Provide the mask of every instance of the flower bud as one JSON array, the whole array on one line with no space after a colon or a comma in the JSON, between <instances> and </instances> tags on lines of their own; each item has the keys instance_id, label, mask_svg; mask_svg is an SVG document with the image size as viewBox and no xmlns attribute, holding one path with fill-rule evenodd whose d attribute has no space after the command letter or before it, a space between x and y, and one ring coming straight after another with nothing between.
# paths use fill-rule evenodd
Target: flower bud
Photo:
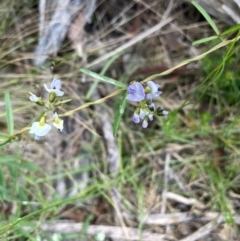
<instances>
[{"instance_id":1,"label":"flower bud","mask_svg":"<svg viewBox=\"0 0 240 241\"><path fill-rule=\"evenodd\" d=\"M56 93L54 92L50 92L49 96L49 100L52 104L54 102L56 97Z\"/></svg>"},{"instance_id":2,"label":"flower bud","mask_svg":"<svg viewBox=\"0 0 240 241\"><path fill-rule=\"evenodd\" d=\"M55 104L54 102L54 107L57 107L62 105L62 101L58 100Z\"/></svg>"},{"instance_id":3,"label":"flower bud","mask_svg":"<svg viewBox=\"0 0 240 241\"><path fill-rule=\"evenodd\" d=\"M43 100L41 99L40 99L35 103L40 106L44 106L45 105Z\"/></svg>"},{"instance_id":4,"label":"flower bud","mask_svg":"<svg viewBox=\"0 0 240 241\"><path fill-rule=\"evenodd\" d=\"M162 107L158 107L156 111L156 114L159 116L164 116L168 114L168 111L164 110Z\"/></svg>"},{"instance_id":5,"label":"flower bud","mask_svg":"<svg viewBox=\"0 0 240 241\"><path fill-rule=\"evenodd\" d=\"M44 126L46 122L46 116L44 116L46 115L42 116L39 122L40 127L41 126Z\"/></svg>"}]
</instances>

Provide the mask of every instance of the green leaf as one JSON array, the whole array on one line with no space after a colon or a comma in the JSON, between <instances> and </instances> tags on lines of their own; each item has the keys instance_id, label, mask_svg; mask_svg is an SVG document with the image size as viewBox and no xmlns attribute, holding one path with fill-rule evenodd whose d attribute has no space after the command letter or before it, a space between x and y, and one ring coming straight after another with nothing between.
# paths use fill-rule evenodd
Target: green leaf
<instances>
[{"instance_id":1,"label":"green leaf","mask_svg":"<svg viewBox=\"0 0 240 241\"><path fill-rule=\"evenodd\" d=\"M16 179L18 175L18 169L19 171L18 167L19 166L15 164L17 163L6 163L7 166L10 174L12 178L12 179Z\"/></svg>"},{"instance_id":2,"label":"green leaf","mask_svg":"<svg viewBox=\"0 0 240 241\"><path fill-rule=\"evenodd\" d=\"M26 161L22 161L20 165L21 168L31 171L35 170L39 170L41 168L39 166L34 163L31 163Z\"/></svg>"},{"instance_id":3,"label":"green leaf","mask_svg":"<svg viewBox=\"0 0 240 241\"><path fill-rule=\"evenodd\" d=\"M221 35L222 36L235 32L238 32L236 31L240 30L240 24L237 24L233 26L222 32Z\"/></svg>"},{"instance_id":4,"label":"green leaf","mask_svg":"<svg viewBox=\"0 0 240 241\"><path fill-rule=\"evenodd\" d=\"M2 169L0 169L0 185L1 187L6 188L5 174L4 174Z\"/></svg>"},{"instance_id":5,"label":"green leaf","mask_svg":"<svg viewBox=\"0 0 240 241\"><path fill-rule=\"evenodd\" d=\"M120 123L121 119L125 109L127 101L126 98L127 94L127 92L123 98L118 110L114 123L113 132L113 136L116 136Z\"/></svg>"},{"instance_id":6,"label":"green leaf","mask_svg":"<svg viewBox=\"0 0 240 241\"><path fill-rule=\"evenodd\" d=\"M0 149L4 147L9 143L11 142L11 139L9 139L1 143L0 144ZM1 163L1 159L0 161Z\"/></svg>"},{"instance_id":7,"label":"green leaf","mask_svg":"<svg viewBox=\"0 0 240 241\"><path fill-rule=\"evenodd\" d=\"M108 69L117 58L119 58L119 56L123 53L121 52L115 55L111 58L110 58L102 69L100 73L100 75L104 75ZM91 86L88 91L86 95L86 98L89 99L93 92L96 88L99 82L99 80L96 80Z\"/></svg>"},{"instance_id":8,"label":"green leaf","mask_svg":"<svg viewBox=\"0 0 240 241\"><path fill-rule=\"evenodd\" d=\"M80 69L81 72L91 76L99 80L112 84L118 87L125 88L127 87L126 84L123 83L108 77L101 75L85 69Z\"/></svg>"},{"instance_id":9,"label":"green leaf","mask_svg":"<svg viewBox=\"0 0 240 241\"><path fill-rule=\"evenodd\" d=\"M16 156L7 155L3 156L5 155L0 155L0 164L9 164L10 162L16 164L17 161L15 160L17 159Z\"/></svg>"},{"instance_id":10,"label":"green leaf","mask_svg":"<svg viewBox=\"0 0 240 241\"><path fill-rule=\"evenodd\" d=\"M1 133L0 134L0 141L5 141L9 139L9 136L5 134Z\"/></svg>"},{"instance_id":11,"label":"green leaf","mask_svg":"<svg viewBox=\"0 0 240 241\"><path fill-rule=\"evenodd\" d=\"M208 14L197 2L193 1L191 3L193 4L204 17L218 36L220 33L215 23L214 23L212 19Z\"/></svg>"},{"instance_id":12,"label":"green leaf","mask_svg":"<svg viewBox=\"0 0 240 241\"><path fill-rule=\"evenodd\" d=\"M11 103L10 99L10 95L9 92L5 92L5 100L6 112L8 131L9 135L13 135L14 131L14 125L13 116Z\"/></svg>"},{"instance_id":13,"label":"green leaf","mask_svg":"<svg viewBox=\"0 0 240 241\"><path fill-rule=\"evenodd\" d=\"M195 45L203 43L208 42L212 40L220 38L217 36L211 36L209 37L208 37L201 39L198 40L193 42L192 45Z\"/></svg>"}]
</instances>

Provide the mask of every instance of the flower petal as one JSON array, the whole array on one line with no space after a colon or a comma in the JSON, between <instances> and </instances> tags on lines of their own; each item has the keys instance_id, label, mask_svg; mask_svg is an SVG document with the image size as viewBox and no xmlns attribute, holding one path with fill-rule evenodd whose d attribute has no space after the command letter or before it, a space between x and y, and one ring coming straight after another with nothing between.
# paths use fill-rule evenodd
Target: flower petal
<instances>
[{"instance_id":1,"label":"flower petal","mask_svg":"<svg viewBox=\"0 0 240 241\"><path fill-rule=\"evenodd\" d=\"M138 114L134 113L133 118L132 119L134 123L139 123L140 122L140 118Z\"/></svg>"},{"instance_id":2,"label":"flower petal","mask_svg":"<svg viewBox=\"0 0 240 241\"><path fill-rule=\"evenodd\" d=\"M147 84L151 89L152 91L152 93L154 93L158 91L158 88L161 86L158 84L156 84L152 81L148 81Z\"/></svg>"},{"instance_id":3,"label":"flower petal","mask_svg":"<svg viewBox=\"0 0 240 241\"><path fill-rule=\"evenodd\" d=\"M54 118L54 120L53 125L62 132L63 130L63 123L64 121L57 116L59 115L55 112L53 116Z\"/></svg>"},{"instance_id":4,"label":"flower petal","mask_svg":"<svg viewBox=\"0 0 240 241\"><path fill-rule=\"evenodd\" d=\"M139 117L142 119L146 118L145 117L146 115L147 117L148 113L145 109L144 111L141 107Z\"/></svg>"},{"instance_id":5,"label":"flower petal","mask_svg":"<svg viewBox=\"0 0 240 241\"><path fill-rule=\"evenodd\" d=\"M53 92L57 95L55 96L63 96L64 94L64 92L63 92L58 89L49 89L45 83L44 85L44 89L45 87L46 91L50 93Z\"/></svg>"},{"instance_id":6,"label":"flower petal","mask_svg":"<svg viewBox=\"0 0 240 241\"><path fill-rule=\"evenodd\" d=\"M31 127L29 132L30 134L34 134L40 137L44 136L51 130L51 126L50 125L46 123L42 126L41 126L39 122L34 122Z\"/></svg>"},{"instance_id":7,"label":"flower petal","mask_svg":"<svg viewBox=\"0 0 240 241\"><path fill-rule=\"evenodd\" d=\"M148 122L146 118L145 118L142 123L142 127L145 128L147 128L148 124Z\"/></svg>"},{"instance_id":8,"label":"flower petal","mask_svg":"<svg viewBox=\"0 0 240 241\"><path fill-rule=\"evenodd\" d=\"M29 98L32 102L36 102L40 100L40 98L30 92L29 92L31 96Z\"/></svg>"},{"instance_id":9,"label":"flower petal","mask_svg":"<svg viewBox=\"0 0 240 241\"><path fill-rule=\"evenodd\" d=\"M144 89L141 83L137 82L135 82L135 83L127 87L127 90L128 94L126 98L128 100L133 102L137 102L143 100L145 98L145 94Z\"/></svg>"},{"instance_id":10,"label":"flower petal","mask_svg":"<svg viewBox=\"0 0 240 241\"><path fill-rule=\"evenodd\" d=\"M61 82L58 78L54 77L51 83L51 89L56 89L60 90L61 88Z\"/></svg>"},{"instance_id":11,"label":"flower petal","mask_svg":"<svg viewBox=\"0 0 240 241\"><path fill-rule=\"evenodd\" d=\"M159 84L156 84L152 81L148 81L147 84L148 86L151 90L151 92L146 94L146 99L149 100L155 99L159 97L162 92L160 91L158 91L158 90L160 86Z\"/></svg>"},{"instance_id":12,"label":"flower petal","mask_svg":"<svg viewBox=\"0 0 240 241\"><path fill-rule=\"evenodd\" d=\"M166 114L167 116L169 112L165 110L164 109L162 113L165 117Z\"/></svg>"}]
</instances>

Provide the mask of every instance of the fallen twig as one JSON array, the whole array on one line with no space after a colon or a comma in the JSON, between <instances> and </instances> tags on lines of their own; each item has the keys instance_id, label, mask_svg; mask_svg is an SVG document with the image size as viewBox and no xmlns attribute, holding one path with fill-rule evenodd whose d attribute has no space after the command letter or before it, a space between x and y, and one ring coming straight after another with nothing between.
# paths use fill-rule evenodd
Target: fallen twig
<instances>
[{"instance_id":1,"label":"fallen twig","mask_svg":"<svg viewBox=\"0 0 240 241\"><path fill-rule=\"evenodd\" d=\"M85 225L82 223L75 223L68 221L58 221L56 222L48 223L41 225L41 229L44 231L54 233L62 233L66 234L73 233L79 233ZM105 236L113 239L114 240L124 240L124 233L122 227L111 226L97 225L89 225L86 231L87 236L88 235L95 235L100 232L105 234ZM129 239L127 240L132 240L153 241L162 241L171 240L171 238L166 235L158 234L146 231L144 231L140 234L138 229L132 228L125 228L128 234L129 234ZM174 240L173 237L172 240Z\"/></svg>"}]
</instances>

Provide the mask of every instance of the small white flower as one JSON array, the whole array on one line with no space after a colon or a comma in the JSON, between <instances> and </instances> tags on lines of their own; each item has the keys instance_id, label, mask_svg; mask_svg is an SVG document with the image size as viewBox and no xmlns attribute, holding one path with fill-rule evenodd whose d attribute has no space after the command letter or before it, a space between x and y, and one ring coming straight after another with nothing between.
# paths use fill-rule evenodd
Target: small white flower
<instances>
[{"instance_id":1,"label":"small white flower","mask_svg":"<svg viewBox=\"0 0 240 241\"><path fill-rule=\"evenodd\" d=\"M160 91L158 91L158 90L160 86L159 84L156 84L152 81L148 81L147 84L151 91L151 92L146 94L146 99L150 100L158 98L162 92Z\"/></svg>"},{"instance_id":2,"label":"small white flower","mask_svg":"<svg viewBox=\"0 0 240 241\"><path fill-rule=\"evenodd\" d=\"M51 83L51 88L49 89L45 83L44 85L44 89L45 87L46 91L50 93L53 92L57 95L55 96L63 96L64 94L65 93L60 90L61 88L61 81L59 79L55 78L54 78Z\"/></svg>"},{"instance_id":3,"label":"small white flower","mask_svg":"<svg viewBox=\"0 0 240 241\"><path fill-rule=\"evenodd\" d=\"M53 118L54 116L54 120L53 125L62 132L63 128L63 120L59 118L57 113L54 113Z\"/></svg>"},{"instance_id":4,"label":"small white flower","mask_svg":"<svg viewBox=\"0 0 240 241\"><path fill-rule=\"evenodd\" d=\"M45 123L43 125L39 122L34 122L31 127L29 133L31 134L35 134L35 139L38 140L42 137L48 134L51 129L51 126L49 124Z\"/></svg>"},{"instance_id":5,"label":"small white flower","mask_svg":"<svg viewBox=\"0 0 240 241\"><path fill-rule=\"evenodd\" d=\"M29 93L31 96L29 98L32 102L36 102L40 101L40 98L30 92Z\"/></svg>"}]
</instances>

